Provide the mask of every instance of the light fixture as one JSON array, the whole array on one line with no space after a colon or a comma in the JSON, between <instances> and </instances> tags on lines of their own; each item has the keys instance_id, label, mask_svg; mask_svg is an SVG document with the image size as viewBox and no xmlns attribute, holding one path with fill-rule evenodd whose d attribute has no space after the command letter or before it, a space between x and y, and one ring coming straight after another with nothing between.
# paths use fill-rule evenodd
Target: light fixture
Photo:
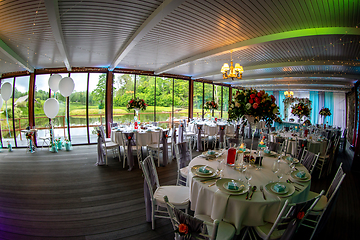
<instances>
[{"instance_id":1,"label":"light fixture","mask_svg":"<svg viewBox=\"0 0 360 240\"><path fill-rule=\"evenodd\" d=\"M242 79L243 67L238 63L235 64L235 68L233 65L232 52L231 50L231 61L230 68L228 63L224 63L221 69L221 73L223 74L223 79L232 78L233 81L235 79L233 78Z\"/></svg>"},{"instance_id":2,"label":"light fixture","mask_svg":"<svg viewBox=\"0 0 360 240\"><path fill-rule=\"evenodd\" d=\"M294 94L293 91L285 91L284 94L286 98L290 98L293 97Z\"/></svg>"}]
</instances>

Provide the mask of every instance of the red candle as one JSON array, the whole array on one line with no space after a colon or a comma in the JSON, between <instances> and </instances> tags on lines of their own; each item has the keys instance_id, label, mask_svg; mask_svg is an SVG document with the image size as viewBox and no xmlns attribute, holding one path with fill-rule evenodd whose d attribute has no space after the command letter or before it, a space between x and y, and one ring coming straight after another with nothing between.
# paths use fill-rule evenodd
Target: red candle
<instances>
[{"instance_id":1,"label":"red candle","mask_svg":"<svg viewBox=\"0 0 360 240\"><path fill-rule=\"evenodd\" d=\"M227 164L232 165L234 165L235 162L236 150L235 148L229 148L228 151L227 160Z\"/></svg>"}]
</instances>

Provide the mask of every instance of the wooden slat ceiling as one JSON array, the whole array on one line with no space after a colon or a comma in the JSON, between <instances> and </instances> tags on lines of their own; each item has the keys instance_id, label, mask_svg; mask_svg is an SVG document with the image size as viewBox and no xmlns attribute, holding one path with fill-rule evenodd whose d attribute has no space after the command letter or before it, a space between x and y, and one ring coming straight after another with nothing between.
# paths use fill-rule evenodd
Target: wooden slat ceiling
<instances>
[{"instance_id":1,"label":"wooden slat ceiling","mask_svg":"<svg viewBox=\"0 0 360 240\"><path fill-rule=\"evenodd\" d=\"M269 89L321 89L327 91L348 91L360 77L360 27L360 1L284 0L245 0L241 1L225 0L159 0L125 1L105 0L101 1L87 0L54 0L54 7L41 0L1 0L0 5L0 73L4 73L45 68L64 68L67 62L72 67L85 67L126 68L149 71L159 74L163 73L181 75L239 86ZM243 80L222 80L220 69L224 62L230 63L230 50L235 64L239 62L244 68ZM61 30L62 39L56 39L56 28ZM52 12L56 13L55 19Z\"/></svg>"}]
</instances>

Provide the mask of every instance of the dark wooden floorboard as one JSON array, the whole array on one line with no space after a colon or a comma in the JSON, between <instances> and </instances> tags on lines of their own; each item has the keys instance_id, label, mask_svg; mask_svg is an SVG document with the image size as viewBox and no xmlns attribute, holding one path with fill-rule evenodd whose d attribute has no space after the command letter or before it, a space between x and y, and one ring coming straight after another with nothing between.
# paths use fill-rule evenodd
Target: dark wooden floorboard
<instances>
[{"instance_id":1,"label":"dark wooden floorboard","mask_svg":"<svg viewBox=\"0 0 360 240\"><path fill-rule=\"evenodd\" d=\"M11 153L3 151L0 155L0 239L14 239L18 240L37 239L84 239L88 240L107 239L173 239L173 231L169 219L157 219L155 231L151 229L151 224L145 221L145 208L143 196L143 180L142 173L137 166L130 172L122 168L122 163L110 156L108 166L96 166L96 145L74 147L73 151L69 152L61 151L56 154L44 150L31 154L26 153L24 149L15 149ZM340 152L336 164L344 163L344 168L347 175L341 188L339 197L328 222L321 236L315 239L357 239L356 228L360 224L359 191L359 175L350 172L351 160L347 155ZM176 163L172 162L169 166L157 168L161 185L175 184L176 178ZM327 190L332 180L333 175L320 180L313 179L311 190L319 192L323 189ZM305 239L306 232L298 239ZM194 155L200 154L194 151Z\"/></svg>"}]
</instances>

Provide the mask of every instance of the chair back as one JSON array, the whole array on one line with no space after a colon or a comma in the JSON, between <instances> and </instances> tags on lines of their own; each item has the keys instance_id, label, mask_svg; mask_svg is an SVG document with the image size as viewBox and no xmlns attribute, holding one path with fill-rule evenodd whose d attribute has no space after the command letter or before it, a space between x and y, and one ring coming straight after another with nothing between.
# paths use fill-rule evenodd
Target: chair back
<instances>
[{"instance_id":1,"label":"chair back","mask_svg":"<svg viewBox=\"0 0 360 240\"><path fill-rule=\"evenodd\" d=\"M270 239L270 237L275 230L285 230L282 235L281 239L291 239L294 235L309 213L314 207L317 203L322 195L324 194L324 189L319 195L312 199L299 203L289 203L289 200L286 201L279 214L277 218L269 232L266 239Z\"/></svg>"},{"instance_id":2,"label":"chair back","mask_svg":"<svg viewBox=\"0 0 360 240\"><path fill-rule=\"evenodd\" d=\"M153 158L151 155L148 155L144 160L140 162L141 168L143 172L151 198L152 199L154 198L153 193L154 195L154 189L156 189L159 187L160 187L158 176Z\"/></svg>"},{"instance_id":3,"label":"chair back","mask_svg":"<svg viewBox=\"0 0 360 240\"><path fill-rule=\"evenodd\" d=\"M301 162L304 166L304 168L305 166L311 175L315 167L319 157L320 153L320 152L317 154L310 152L306 149L305 149L303 154L303 158Z\"/></svg>"},{"instance_id":4,"label":"chair back","mask_svg":"<svg viewBox=\"0 0 360 240\"><path fill-rule=\"evenodd\" d=\"M176 158L178 165L178 169L188 166L189 163L192 159L192 152L190 149L190 142L188 141L184 141L186 142L178 143L177 143L175 148Z\"/></svg>"},{"instance_id":5,"label":"chair back","mask_svg":"<svg viewBox=\"0 0 360 240\"><path fill-rule=\"evenodd\" d=\"M328 200L328 205L333 198L333 197L340 187L341 184L346 175L346 172L345 174L342 167L342 163L340 163L340 165L328 190L325 196L326 196Z\"/></svg>"},{"instance_id":6,"label":"chair back","mask_svg":"<svg viewBox=\"0 0 360 240\"><path fill-rule=\"evenodd\" d=\"M282 151L282 143L270 142L269 143L269 149L270 151L274 151L278 153Z\"/></svg>"},{"instance_id":7,"label":"chair back","mask_svg":"<svg viewBox=\"0 0 360 240\"><path fill-rule=\"evenodd\" d=\"M106 142L105 139L105 134L104 129L102 125L100 125L99 128L99 132L101 139L102 137L102 142L105 143Z\"/></svg>"},{"instance_id":8,"label":"chair back","mask_svg":"<svg viewBox=\"0 0 360 240\"><path fill-rule=\"evenodd\" d=\"M179 230L179 224L185 226L190 230L189 234L191 234L191 239L208 239L215 240L217 234L219 223L217 219L212 223L203 221L192 216L180 210L170 203L167 196L165 194L164 199L169 216L174 230L175 230L175 239L178 239L182 235ZM208 233L206 224L213 226L213 230L210 236Z\"/></svg>"}]
</instances>

